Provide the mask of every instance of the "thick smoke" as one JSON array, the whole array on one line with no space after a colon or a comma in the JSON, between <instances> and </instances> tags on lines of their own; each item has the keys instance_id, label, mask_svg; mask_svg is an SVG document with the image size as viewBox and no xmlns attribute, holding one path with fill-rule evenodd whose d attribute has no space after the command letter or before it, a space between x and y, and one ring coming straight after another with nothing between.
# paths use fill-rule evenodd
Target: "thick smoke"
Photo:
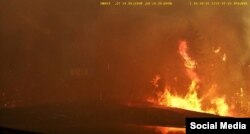
<instances>
[{"instance_id":1,"label":"thick smoke","mask_svg":"<svg viewBox=\"0 0 250 134\"><path fill-rule=\"evenodd\" d=\"M247 64L248 61L249 63L250 57L250 37L249 39L250 35L250 12L248 7L248 10L245 11L245 14L243 20L244 20L244 24L245 28L244 27L245 32L244 30L245 34L244 39L245 41L244 42L246 45L246 47L244 55L242 58L242 60L241 60L243 65Z\"/></svg>"},{"instance_id":2,"label":"thick smoke","mask_svg":"<svg viewBox=\"0 0 250 134\"><path fill-rule=\"evenodd\" d=\"M247 93L249 89L249 68L250 42L249 38L250 32L249 7L245 6L219 7L203 6L191 7L188 2L174 1L174 5L169 7L116 7L112 6L104 7L99 6L99 1L86 0L58 1L54 0L28 1L11 1L1 1L0 5L7 5L1 9L1 19L0 23L1 31L1 69L1 89L4 102L11 102L15 100L23 104L42 103L54 103L60 101L73 101L84 102L89 100L144 101L146 97L154 94L150 81L157 74L163 76L162 87L169 86L178 93L185 93L190 82L186 75L182 60L178 52L178 41L187 40L191 57L198 62L197 72L202 80L198 94L203 95L212 87L217 87L216 94L225 95L229 100L243 88ZM220 47L220 53L212 52ZM226 55L226 61L222 60L223 55Z\"/></svg>"}]
</instances>

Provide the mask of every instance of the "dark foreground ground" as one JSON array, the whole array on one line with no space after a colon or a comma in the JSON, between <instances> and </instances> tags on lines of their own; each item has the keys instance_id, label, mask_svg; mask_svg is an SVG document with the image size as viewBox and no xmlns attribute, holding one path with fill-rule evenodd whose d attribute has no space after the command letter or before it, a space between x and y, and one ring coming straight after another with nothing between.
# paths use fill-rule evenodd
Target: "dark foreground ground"
<instances>
[{"instance_id":1,"label":"dark foreground ground","mask_svg":"<svg viewBox=\"0 0 250 134\"><path fill-rule=\"evenodd\" d=\"M155 134L160 133L155 131L155 128L160 126L169 127L175 127L184 128L185 124L185 117L216 117L213 115L189 111L180 109L172 108L165 108L147 105L141 105L115 104L98 102L96 103L80 104L46 105L42 105L38 106L17 108L7 109L0 109L0 121L1 131L5 131L7 134L7 131L12 129L23 130L31 132L44 133L106 133L111 134L115 133L124 134ZM5 129L10 127L11 129Z\"/></svg>"}]
</instances>

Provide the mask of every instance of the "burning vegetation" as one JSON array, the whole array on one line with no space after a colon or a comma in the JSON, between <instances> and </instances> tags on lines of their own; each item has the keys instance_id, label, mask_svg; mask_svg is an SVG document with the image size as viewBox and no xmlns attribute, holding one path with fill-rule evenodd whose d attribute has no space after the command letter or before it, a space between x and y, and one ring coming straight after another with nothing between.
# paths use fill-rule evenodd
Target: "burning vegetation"
<instances>
[{"instance_id":1,"label":"burning vegetation","mask_svg":"<svg viewBox=\"0 0 250 134\"><path fill-rule=\"evenodd\" d=\"M208 96L213 96L209 93L213 93L209 91L206 95L199 97L198 92L199 88L199 84L201 81L196 71L196 68L198 64L195 60L190 57L188 51L188 45L187 41L183 40L179 42L179 49L178 51L184 63L186 75L190 79L190 83L188 88L188 92L183 96L177 95L179 94L174 94L172 90L171 92L171 87L167 86L165 86L163 92L158 92L157 95L157 99L149 99L149 101L158 105L162 105L163 106L180 108L188 110L207 113L214 114L222 116L234 116L231 112L231 108L227 102L225 97L215 96L211 97L213 98L207 101L210 101L205 103L203 99L207 97ZM180 128L168 128L160 127L156 130L163 134L174 133L185 133L184 129ZM151 82L156 89L159 88L159 82L161 78L159 75L156 75ZM214 50L215 53L219 53L220 49L219 47L218 49ZM226 61L225 54L224 53L222 61ZM209 107L205 106L205 104L209 104Z\"/></svg>"},{"instance_id":2,"label":"burning vegetation","mask_svg":"<svg viewBox=\"0 0 250 134\"><path fill-rule=\"evenodd\" d=\"M229 107L224 97L220 97L214 96L215 97L210 100L211 107L207 108L203 105L202 100L203 102L203 98L198 96L199 85L200 81L199 75L197 74L195 70L197 65L196 61L191 58L188 53L188 48L187 43L184 39L184 41L180 41L179 46L179 53L182 58L183 59L186 72L186 74L190 80L191 81L189 86L188 91L185 96L181 96L171 93L171 88L166 86L163 93L158 93L158 98L155 103L166 106L173 107L181 108L185 109L199 112L203 112L215 114L223 116L229 116L231 115ZM157 75L153 80L152 82L156 88L160 86L156 83L160 80L160 76ZM209 94L205 95L209 97Z\"/></svg>"}]
</instances>

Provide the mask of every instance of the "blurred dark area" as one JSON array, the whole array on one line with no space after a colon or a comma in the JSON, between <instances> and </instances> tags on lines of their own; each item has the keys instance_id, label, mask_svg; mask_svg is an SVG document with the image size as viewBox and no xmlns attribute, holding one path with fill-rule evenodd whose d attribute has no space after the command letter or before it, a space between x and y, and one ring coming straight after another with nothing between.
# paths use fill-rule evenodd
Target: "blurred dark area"
<instances>
[{"instance_id":1,"label":"blurred dark area","mask_svg":"<svg viewBox=\"0 0 250 134\"><path fill-rule=\"evenodd\" d=\"M0 127L0 133L3 134L38 134L38 133L26 131L16 129L8 128Z\"/></svg>"},{"instance_id":2,"label":"blurred dark area","mask_svg":"<svg viewBox=\"0 0 250 134\"><path fill-rule=\"evenodd\" d=\"M156 127L169 127L184 128L185 124L185 117L204 117L208 118L215 117L219 117L214 115L190 111L181 109L173 108L169 108L151 105L139 105L132 104L134 105L121 104L109 103L91 102L93 103L80 104L76 104L50 105L44 105L11 109L0 110L1 117L0 124L2 127L11 128L33 132L40 133L109 133L136 134L140 133L153 134L161 133L156 131Z\"/></svg>"},{"instance_id":3,"label":"blurred dark area","mask_svg":"<svg viewBox=\"0 0 250 134\"><path fill-rule=\"evenodd\" d=\"M182 67L180 58L176 52L177 45L176 44L182 35L178 33L171 35L169 30L173 28L171 25L176 18L172 16L165 16L169 24L163 25L164 20L162 15L166 12L168 14L176 13L174 7L166 8L130 8L100 7L98 1L87 0L72 0L74 1L63 0L59 2L55 0L42 0L34 1L26 0L22 1L10 0L1 0L0 17L1 17L0 26L1 30L0 37L0 57L1 65L0 69L1 77L1 105L7 107L63 102L107 100L119 101L138 100L145 100L145 96L152 95L152 88L150 82L154 75L158 73L165 73L167 65L167 71L173 71L169 75L168 80L175 85L174 76L183 72L178 69ZM188 83L188 79L180 75L181 81L185 84L178 86L185 88ZM177 15L183 13L177 11ZM161 24L156 24L159 20ZM157 16L158 12L161 16ZM177 60L172 61L173 58Z\"/></svg>"}]
</instances>

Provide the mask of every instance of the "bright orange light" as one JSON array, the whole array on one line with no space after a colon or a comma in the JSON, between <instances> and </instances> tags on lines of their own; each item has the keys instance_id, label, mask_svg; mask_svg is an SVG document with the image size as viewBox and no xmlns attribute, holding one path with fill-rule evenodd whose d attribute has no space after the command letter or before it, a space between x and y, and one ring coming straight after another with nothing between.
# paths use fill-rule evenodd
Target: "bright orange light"
<instances>
[{"instance_id":1,"label":"bright orange light","mask_svg":"<svg viewBox=\"0 0 250 134\"><path fill-rule=\"evenodd\" d=\"M219 53L221 49L221 47L219 47L213 50L214 53Z\"/></svg>"},{"instance_id":2,"label":"bright orange light","mask_svg":"<svg viewBox=\"0 0 250 134\"><path fill-rule=\"evenodd\" d=\"M185 41L181 41L179 45L179 53L184 61L184 65L186 69L186 74L190 80L190 83L188 91L185 96L180 96L176 94L172 94L169 87L166 87L164 92L162 93L158 93L158 100L154 101L156 103L160 105L185 109L200 112L215 114L223 116L230 116L229 107L224 97L220 97L214 96L213 97L210 101L205 103L210 105L209 109L204 107L202 97L199 97L197 92L199 88L200 79L198 75L195 70L197 66L197 62L190 57L188 53L188 49L187 42ZM157 88L158 86L157 82L160 80L160 76L158 74L152 81L153 85ZM170 129L166 129L162 128L164 130L160 130L165 133L171 132L170 131ZM204 96L211 96L213 95L209 95L210 92ZM176 129L171 129L171 131L174 131L178 129ZM216 52L220 50L219 48Z\"/></svg>"},{"instance_id":3,"label":"bright orange light","mask_svg":"<svg viewBox=\"0 0 250 134\"><path fill-rule=\"evenodd\" d=\"M169 128L163 127L157 127L157 130L156 131L161 133L162 134L185 134L185 129L183 128L177 128L167 127Z\"/></svg>"},{"instance_id":4,"label":"bright orange light","mask_svg":"<svg viewBox=\"0 0 250 134\"><path fill-rule=\"evenodd\" d=\"M224 53L222 56L222 60L225 61L226 61L227 57L228 56Z\"/></svg>"}]
</instances>

